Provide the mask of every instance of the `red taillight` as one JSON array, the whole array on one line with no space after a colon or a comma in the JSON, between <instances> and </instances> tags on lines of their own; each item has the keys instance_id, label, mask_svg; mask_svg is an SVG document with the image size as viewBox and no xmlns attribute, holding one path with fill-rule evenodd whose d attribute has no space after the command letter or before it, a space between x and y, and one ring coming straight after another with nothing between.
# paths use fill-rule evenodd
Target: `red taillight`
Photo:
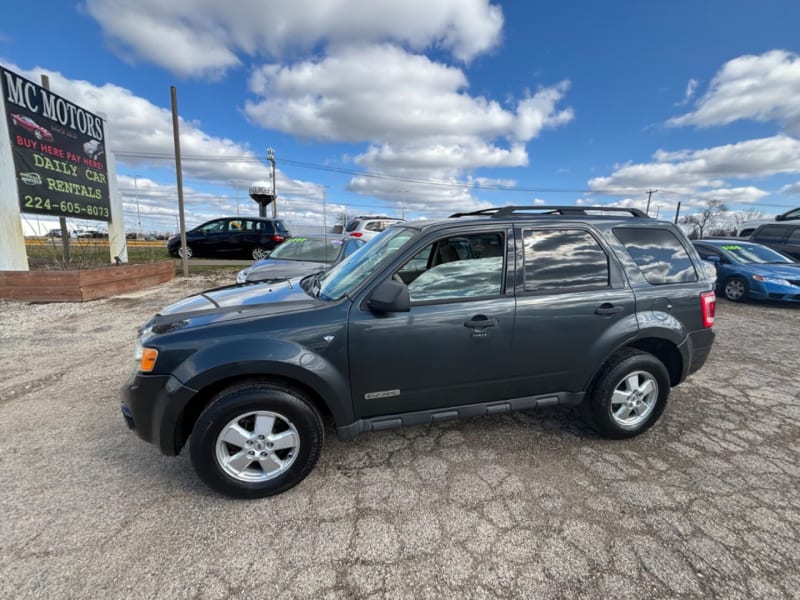
<instances>
[{"instance_id":1,"label":"red taillight","mask_svg":"<svg viewBox=\"0 0 800 600\"><path fill-rule=\"evenodd\" d=\"M713 326L715 318L715 313L716 297L714 291L701 293L701 302L703 325L705 328L709 328Z\"/></svg>"},{"instance_id":2,"label":"red taillight","mask_svg":"<svg viewBox=\"0 0 800 600\"><path fill-rule=\"evenodd\" d=\"M272 238L272 240L279 243L285 241L285 239L283 236L277 235L273 235Z\"/></svg>"},{"instance_id":3,"label":"red taillight","mask_svg":"<svg viewBox=\"0 0 800 600\"><path fill-rule=\"evenodd\" d=\"M359 238L363 236L363 233L361 232L354 232L350 234L350 236Z\"/></svg>"}]
</instances>

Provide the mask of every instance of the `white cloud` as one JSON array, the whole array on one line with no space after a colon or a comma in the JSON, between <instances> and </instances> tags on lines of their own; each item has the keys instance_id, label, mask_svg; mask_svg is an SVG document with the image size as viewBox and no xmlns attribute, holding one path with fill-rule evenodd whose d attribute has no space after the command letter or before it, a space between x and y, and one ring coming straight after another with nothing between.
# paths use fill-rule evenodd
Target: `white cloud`
<instances>
[{"instance_id":1,"label":"white cloud","mask_svg":"<svg viewBox=\"0 0 800 600\"><path fill-rule=\"evenodd\" d=\"M557 108L569 88L567 81L529 93L510 110L502 107L496 100L467 94L467 78L460 69L439 63L391 45L385 45L343 49L316 61L306 61L289 66L267 65L254 72L250 82L251 91L260 98L246 103L245 112L253 120L266 128L277 129L296 136L333 142L369 143L367 150L354 158L356 164L375 172L406 178L449 181L455 186L464 182L463 176L473 169L528 166L529 160L525 143L538 136L543 129L557 127L574 119L573 110ZM399 198L398 190L408 188L404 183L392 185L390 181L359 177L348 188L361 194L390 198ZM477 202L465 191L442 192L440 188L436 195L444 202Z\"/></svg>"},{"instance_id":2,"label":"white cloud","mask_svg":"<svg viewBox=\"0 0 800 600\"><path fill-rule=\"evenodd\" d=\"M720 200L726 205L739 203L744 204L751 204L768 195L768 192L753 186L712 189L695 193L693 198L704 203L709 200Z\"/></svg>"},{"instance_id":3,"label":"white cloud","mask_svg":"<svg viewBox=\"0 0 800 600\"><path fill-rule=\"evenodd\" d=\"M800 194L800 182L797 183L785 185L780 190L781 193L788 194Z\"/></svg>"},{"instance_id":4,"label":"white cloud","mask_svg":"<svg viewBox=\"0 0 800 600\"><path fill-rule=\"evenodd\" d=\"M37 67L27 71L14 65L7 65L10 69L34 81L38 80L40 74L48 74L52 90L93 112L105 115L108 121L106 147L115 154L116 164L133 169L163 169L165 173L174 172L174 153L171 111L136 96L129 90L113 84L96 85L87 81L68 79L60 73ZM242 186L243 206L255 204L248 198L246 188L252 181L270 179L270 171L262 159L246 146L229 139L212 136L203 131L198 123L180 118L183 175L189 186L220 185L232 190L234 186ZM148 184L161 191L151 196L153 207L152 212L147 202L139 206L147 206L148 217L169 213L174 222L177 192L171 182L165 185L145 178L138 178L137 182L142 192L142 200L148 199ZM294 202L308 200L318 205L324 191L322 186L315 183L289 178L278 168L276 178L279 196ZM197 214L217 216L220 204L218 194L192 192L194 198L205 205ZM120 187L131 187L130 191L122 191L126 204L126 221L132 224L133 179L120 174ZM161 225L168 229L175 224L161 221Z\"/></svg>"},{"instance_id":5,"label":"white cloud","mask_svg":"<svg viewBox=\"0 0 800 600\"><path fill-rule=\"evenodd\" d=\"M47 74L54 91L93 112L104 115L108 121L107 148L119 154L117 162L133 168L150 165L174 168L174 148L171 111L135 95L128 89L109 83L99 86L84 80L70 80L60 73L37 67L27 71L10 64L11 69L33 80L37 80L40 74ZM270 172L263 160L246 146L229 139L212 136L203 131L197 123L180 118L182 164L185 176L218 183L245 181L249 183L259 179L269 179ZM300 194L321 199L322 188L306 182L291 180L280 172L276 176L280 193Z\"/></svg>"},{"instance_id":6,"label":"white cloud","mask_svg":"<svg viewBox=\"0 0 800 600\"><path fill-rule=\"evenodd\" d=\"M390 45L345 48L318 61L307 61L288 66L269 64L255 71L250 81L251 91L261 98L245 104L245 113L260 125L306 138L331 141L362 142L388 141L394 144L425 140L448 144L472 138L493 139L502 135L525 143L539 135L542 129L557 127L573 119L572 109L557 111L555 106L565 95L570 83L562 82L525 98L517 104L516 113L502 108L498 102L481 96L471 96L466 92L467 80L464 71Z\"/></svg>"},{"instance_id":7,"label":"white cloud","mask_svg":"<svg viewBox=\"0 0 800 600\"><path fill-rule=\"evenodd\" d=\"M98 22L113 45L122 54L152 62L181 75L191 76L216 75L240 63L239 55L278 57L298 51L314 50L319 44L334 46L391 42L401 44L417 51L442 47L459 60L467 61L491 49L499 42L503 23L502 9L486 0L335 0L297 0L265 3L259 0L139 0L133 3L123 0L86 0L86 11Z\"/></svg>"},{"instance_id":8,"label":"white cloud","mask_svg":"<svg viewBox=\"0 0 800 600\"><path fill-rule=\"evenodd\" d=\"M653 187L692 195L701 188L723 188L725 178L741 179L765 177L781 173L800 173L800 141L785 135L751 140L706 149L671 152L659 150L654 155L655 162L622 165L610 176L591 179L588 185L594 190L638 191Z\"/></svg>"},{"instance_id":9,"label":"white cloud","mask_svg":"<svg viewBox=\"0 0 800 600\"><path fill-rule=\"evenodd\" d=\"M696 92L697 87L699 83L697 79L691 78L688 82L683 98L680 102L676 103L676 106L683 106L689 103L689 102L694 96Z\"/></svg>"},{"instance_id":10,"label":"white cloud","mask_svg":"<svg viewBox=\"0 0 800 600\"><path fill-rule=\"evenodd\" d=\"M694 125L701 127L724 125L740 119L751 119L762 122L778 121L791 133L800 134L800 104L797 100L800 95L800 55L780 50L775 50L759 55L745 55L727 62L714 77L707 92L697 102L695 111L670 119L667 124L674 126Z\"/></svg>"}]
</instances>

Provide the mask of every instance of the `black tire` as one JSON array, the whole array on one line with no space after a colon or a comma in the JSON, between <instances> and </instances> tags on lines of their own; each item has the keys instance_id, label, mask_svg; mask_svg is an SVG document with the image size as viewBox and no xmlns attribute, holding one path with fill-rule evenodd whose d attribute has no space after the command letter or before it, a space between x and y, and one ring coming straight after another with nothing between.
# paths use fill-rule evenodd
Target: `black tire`
<instances>
[{"instance_id":1,"label":"black tire","mask_svg":"<svg viewBox=\"0 0 800 600\"><path fill-rule=\"evenodd\" d=\"M265 382L251 382L228 388L219 393L199 416L190 438L190 455L193 466L201 479L211 488L223 494L237 498L260 498L284 492L299 483L311 472L320 455L324 438L323 426L319 413L301 393L286 386ZM256 419L268 420L273 415L276 429L279 425L287 427L257 440ZM297 441L293 447L271 451L270 439L276 440L287 436ZM230 433L234 436L240 435L240 431L251 435L246 441L229 444L223 437ZM235 476L231 471L246 462L248 466ZM259 458L270 452L271 457ZM269 473L274 466L275 472Z\"/></svg>"},{"instance_id":2,"label":"black tire","mask_svg":"<svg viewBox=\"0 0 800 600\"><path fill-rule=\"evenodd\" d=\"M743 278L736 276L727 279L722 286L721 290L724 297L728 300L734 302L741 302L747 300L749 296L749 287L747 281Z\"/></svg>"},{"instance_id":3,"label":"black tire","mask_svg":"<svg viewBox=\"0 0 800 600\"><path fill-rule=\"evenodd\" d=\"M632 349L625 349L613 355L596 378L594 386L585 401L585 409L598 432L605 437L616 439L631 438L648 430L658 419L665 410L670 389L670 379L667 369L659 359L648 353ZM630 382L638 382L631 387Z\"/></svg>"}]
</instances>

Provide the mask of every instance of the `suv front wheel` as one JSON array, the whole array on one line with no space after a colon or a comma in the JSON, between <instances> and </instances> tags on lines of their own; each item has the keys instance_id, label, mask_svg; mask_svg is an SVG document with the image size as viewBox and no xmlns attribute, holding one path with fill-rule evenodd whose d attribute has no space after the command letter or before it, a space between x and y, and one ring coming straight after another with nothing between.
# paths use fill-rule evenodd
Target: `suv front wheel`
<instances>
[{"instance_id":1,"label":"suv front wheel","mask_svg":"<svg viewBox=\"0 0 800 600\"><path fill-rule=\"evenodd\" d=\"M670 389L670 380L666 367L657 357L645 352L630 349L621 351L613 356L598 377L591 393L586 401L589 414L599 432L606 437L618 439L634 437L649 429L657 420L665 409Z\"/></svg>"},{"instance_id":2,"label":"suv front wheel","mask_svg":"<svg viewBox=\"0 0 800 600\"><path fill-rule=\"evenodd\" d=\"M280 493L294 486L307 476L315 465L320 454L323 441L323 429L319 413L301 394L291 388L267 382L253 382L232 387L221 391L201 414L191 435L190 450L192 464L203 481L218 492L237 498L258 498Z\"/></svg>"}]
</instances>

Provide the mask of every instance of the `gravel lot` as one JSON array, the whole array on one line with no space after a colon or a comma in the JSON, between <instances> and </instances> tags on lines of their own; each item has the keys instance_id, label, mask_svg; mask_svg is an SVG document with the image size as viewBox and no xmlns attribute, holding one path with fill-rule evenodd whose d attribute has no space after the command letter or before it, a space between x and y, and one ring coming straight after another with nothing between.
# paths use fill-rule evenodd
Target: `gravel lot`
<instances>
[{"instance_id":1,"label":"gravel lot","mask_svg":"<svg viewBox=\"0 0 800 600\"><path fill-rule=\"evenodd\" d=\"M193 474L186 454L168 459L127 430L119 413L119 390L131 369L135 328L166 303L217 282L207 276L175 281L150 290L92 303L35 305L0 300L0 362L4 367L0 398L0 597L5 598L183 598L498 597L641 598L646 597L797 598L800 587L800 422L797 375L800 370L800 308L718 302L717 342L706 367L673 392L668 410L652 431L632 441L614 442L598 439L571 410L552 410L364 435L353 442L339 443L329 425L321 461L309 478L288 493L260 501L232 501L208 491Z\"/></svg>"}]
</instances>

